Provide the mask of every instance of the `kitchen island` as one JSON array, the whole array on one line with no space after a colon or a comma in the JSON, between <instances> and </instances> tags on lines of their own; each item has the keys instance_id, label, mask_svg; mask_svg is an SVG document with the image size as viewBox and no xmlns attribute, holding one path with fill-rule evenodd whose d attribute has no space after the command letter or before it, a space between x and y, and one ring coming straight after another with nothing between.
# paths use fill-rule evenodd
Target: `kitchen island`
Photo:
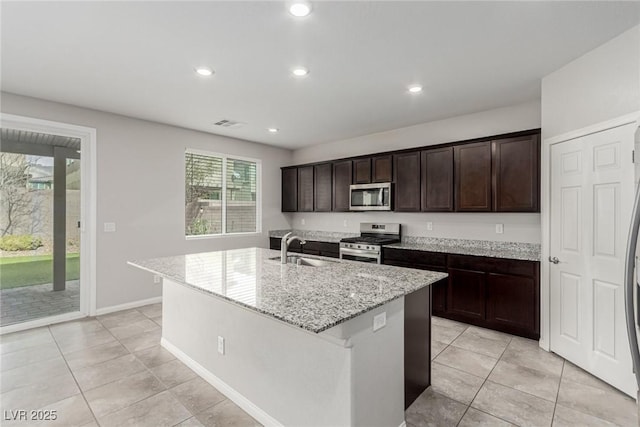
<instances>
[{"instance_id":1,"label":"kitchen island","mask_svg":"<svg viewBox=\"0 0 640 427\"><path fill-rule=\"evenodd\" d=\"M415 331L420 316L430 315L430 285L447 276L442 273L319 258L310 265L281 264L278 251L256 248L248 248L135 261L130 264L163 277L163 322L162 345L264 425L399 426L404 424L405 394L405 346L428 350L423 365L428 369L429 330L421 341L419 336L413 336L410 343L404 343L407 330Z\"/></svg>"}]
</instances>

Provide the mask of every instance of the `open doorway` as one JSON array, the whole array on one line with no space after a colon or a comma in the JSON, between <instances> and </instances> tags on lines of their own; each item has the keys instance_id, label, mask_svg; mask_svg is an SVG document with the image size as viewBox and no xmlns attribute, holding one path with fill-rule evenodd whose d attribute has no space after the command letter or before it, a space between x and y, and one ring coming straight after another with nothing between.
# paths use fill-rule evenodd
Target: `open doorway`
<instances>
[{"instance_id":1,"label":"open doorway","mask_svg":"<svg viewBox=\"0 0 640 427\"><path fill-rule=\"evenodd\" d=\"M0 136L0 334L95 314L95 256L92 208L95 204L95 196L89 191L96 180L88 170L95 160L90 157L95 139L95 130L57 123L3 114ZM84 159L85 152L91 159Z\"/></svg>"},{"instance_id":2,"label":"open doorway","mask_svg":"<svg viewBox=\"0 0 640 427\"><path fill-rule=\"evenodd\" d=\"M0 231L0 327L51 316L80 311L80 213L81 139L3 128L0 131Z\"/></svg>"}]
</instances>

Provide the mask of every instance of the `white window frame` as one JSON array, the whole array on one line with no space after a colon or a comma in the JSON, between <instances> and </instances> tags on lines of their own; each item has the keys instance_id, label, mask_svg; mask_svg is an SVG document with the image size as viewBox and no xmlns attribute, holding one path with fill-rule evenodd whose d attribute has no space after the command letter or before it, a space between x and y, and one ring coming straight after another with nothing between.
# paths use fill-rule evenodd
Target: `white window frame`
<instances>
[{"instance_id":1,"label":"white window frame","mask_svg":"<svg viewBox=\"0 0 640 427\"><path fill-rule=\"evenodd\" d=\"M186 154L195 154L220 158L222 159L222 177L221 208L222 216L221 233L217 234L190 235L186 235L186 218L183 214L183 230L186 240L196 240L237 236L259 235L262 234L262 164L260 159L221 153L189 148L185 148L184 155L182 159L184 175L186 178ZM249 232L238 232L228 233L226 229L227 211L226 207L227 203L226 197L227 193L226 183L227 179L227 159L251 162L256 163L256 230ZM183 193L183 203L186 199L186 193Z\"/></svg>"}]
</instances>

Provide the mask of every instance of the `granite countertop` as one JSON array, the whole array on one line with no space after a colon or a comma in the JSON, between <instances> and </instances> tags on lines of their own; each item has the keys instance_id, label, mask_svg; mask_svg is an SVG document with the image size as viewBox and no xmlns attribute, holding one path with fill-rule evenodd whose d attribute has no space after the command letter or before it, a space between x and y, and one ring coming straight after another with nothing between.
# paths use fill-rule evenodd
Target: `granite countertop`
<instances>
[{"instance_id":1,"label":"granite countertop","mask_svg":"<svg viewBox=\"0 0 640 427\"><path fill-rule=\"evenodd\" d=\"M183 255L143 260L129 261L131 265L258 312L268 315L292 325L317 333L321 332L384 304L448 277L443 273L311 256L305 256L329 261L328 265L317 267L290 264L281 265L279 260L270 259L281 255L279 251L257 248L240 249Z\"/></svg>"},{"instance_id":2,"label":"granite countertop","mask_svg":"<svg viewBox=\"0 0 640 427\"><path fill-rule=\"evenodd\" d=\"M304 230L288 229L290 230L271 230L268 237L281 238L287 233L290 232L306 240L333 243L339 243L342 238L359 236L361 234L359 233L331 232L326 231Z\"/></svg>"},{"instance_id":3,"label":"granite countertop","mask_svg":"<svg viewBox=\"0 0 640 427\"><path fill-rule=\"evenodd\" d=\"M541 248L539 244L535 244L514 242L503 242L476 240L454 239L423 237L415 236L405 236L400 243L385 246L392 248L446 253L499 258L532 261L540 261L540 256Z\"/></svg>"},{"instance_id":4,"label":"granite countertop","mask_svg":"<svg viewBox=\"0 0 640 427\"><path fill-rule=\"evenodd\" d=\"M540 261L541 246L537 244L514 242L503 242L479 240L441 238L414 236L403 236L401 243L385 245L387 247L401 249L426 251L509 259L533 261ZM359 236L359 233L350 233L321 231L299 230L274 230L269 232L269 236L279 238L290 232L307 240L335 243L339 242L341 238Z\"/></svg>"}]
</instances>

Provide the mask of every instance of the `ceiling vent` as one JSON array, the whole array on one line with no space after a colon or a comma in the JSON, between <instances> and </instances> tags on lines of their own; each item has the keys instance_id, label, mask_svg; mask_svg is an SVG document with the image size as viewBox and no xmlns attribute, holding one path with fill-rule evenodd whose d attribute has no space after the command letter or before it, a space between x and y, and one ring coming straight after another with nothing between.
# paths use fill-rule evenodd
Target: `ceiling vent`
<instances>
[{"instance_id":1,"label":"ceiling vent","mask_svg":"<svg viewBox=\"0 0 640 427\"><path fill-rule=\"evenodd\" d=\"M240 127L245 124L244 123L236 121L224 119L214 123L215 126L223 127L228 128L235 128Z\"/></svg>"}]
</instances>

